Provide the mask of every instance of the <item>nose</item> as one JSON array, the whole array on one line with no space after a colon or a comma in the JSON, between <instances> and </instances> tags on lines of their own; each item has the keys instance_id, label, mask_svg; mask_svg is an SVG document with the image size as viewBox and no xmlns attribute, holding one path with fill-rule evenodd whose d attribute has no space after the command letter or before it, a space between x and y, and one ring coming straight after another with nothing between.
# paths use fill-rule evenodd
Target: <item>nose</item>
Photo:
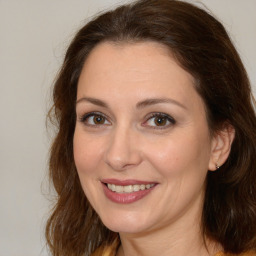
<instances>
[{"instance_id":1,"label":"nose","mask_svg":"<svg viewBox=\"0 0 256 256\"><path fill-rule=\"evenodd\" d=\"M131 130L133 129L119 127L119 128L114 129L110 135L109 141L107 149L105 153L105 162L114 170L118 171L122 171L136 166L140 164L142 160L142 155L139 149L139 139L135 131Z\"/></svg>"}]
</instances>

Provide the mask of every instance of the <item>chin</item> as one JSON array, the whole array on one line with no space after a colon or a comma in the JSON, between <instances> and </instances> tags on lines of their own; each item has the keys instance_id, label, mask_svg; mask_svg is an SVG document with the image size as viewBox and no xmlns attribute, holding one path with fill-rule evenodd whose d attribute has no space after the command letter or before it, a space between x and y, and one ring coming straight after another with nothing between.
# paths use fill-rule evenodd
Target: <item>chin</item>
<instances>
[{"instance_id":1,"label":"chin","mask_svg":"<svg viewBox=\"0 0 256 256\"><path fill-rule=\"evenodd\" d=\"M148 230L150 225L147 223L146 223L145 219L141 220L142 219L137 216L137 217L130 216L126 216L120 217L122 216L113 216L112 218L106 217L101 218L102 221L105 226L109 229L114 232L123 233L140 233L145 231Z\"/></svg>"},{"instance_id":2,"label":"chin","mask_svg":"<svg viewBox=\"0 0 256 256\"><path fill-rule=\"evenodd\" d=\"M114 232L120 233L135 234L143 232L145 229L142 227L127 225L128 224L120 225L106 225L104 224L108 229Z\"/></svg>"}]
</instances>

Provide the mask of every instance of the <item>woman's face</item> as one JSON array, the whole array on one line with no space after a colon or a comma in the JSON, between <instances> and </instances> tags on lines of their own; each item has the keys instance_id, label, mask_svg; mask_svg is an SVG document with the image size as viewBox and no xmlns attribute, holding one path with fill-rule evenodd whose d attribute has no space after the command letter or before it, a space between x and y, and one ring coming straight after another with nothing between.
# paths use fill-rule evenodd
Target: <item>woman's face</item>
<instances>
[{"instance_id":1,"label":"woman's face","mask_svg":"<svg viewBox=\"0 0 256 256\"><path fill-rule=\"evenodd\" d=\"M113 231L128 233L138 233L149 232L160 228L169 227L180 221L185 225L194 221L200 222L204 192L204 184L209 165L212 160L212 141L207 124L204 103L194 88L192 76L179 66L168 50L158 43L148 42L129 44L115 44L106 42L99 45L91 52L84 65L78 84L76 111L77 119L74 137L74 157L81 184L87 198L106 226Z\"/></svg>"}]
</instances>

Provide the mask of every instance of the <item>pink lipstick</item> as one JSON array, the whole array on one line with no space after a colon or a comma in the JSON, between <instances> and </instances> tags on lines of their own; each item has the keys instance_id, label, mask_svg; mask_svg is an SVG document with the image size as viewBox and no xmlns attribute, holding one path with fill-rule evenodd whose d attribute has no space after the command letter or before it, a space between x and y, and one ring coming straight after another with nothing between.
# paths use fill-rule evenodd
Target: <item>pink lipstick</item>
<instances>
[{"instance_id":1,"label":"pink lipstick","mask_svg":"<svg viewBox=\"0 0 256 256\"><path fill-rule=\"evenodd\" d=\"M135 180L125 180L123 181L115 179L105 179L101 181L102 183L104 194L105 194L107 198L116 203L123 204L127 204L135 202L141 199L150 193L155 188L157 184L156 182L152 182Z\"/></svg>"}]
</instances>

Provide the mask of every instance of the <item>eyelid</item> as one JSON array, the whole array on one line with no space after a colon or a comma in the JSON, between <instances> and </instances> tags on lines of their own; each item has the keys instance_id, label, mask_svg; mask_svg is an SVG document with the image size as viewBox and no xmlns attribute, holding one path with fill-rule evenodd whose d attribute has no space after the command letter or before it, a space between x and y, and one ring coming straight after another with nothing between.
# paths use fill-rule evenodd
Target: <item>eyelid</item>
<instances>
[{"instance_id":1,"label":"eyelid","mask_svg":"<svg viewBox=\"0 0 256 256\"><path fill-rule=\"evenodd\" d=\"M108 125L112 123L109 120L108 116L107 116L104 114L100 112L94 111L93 112L89 112L82 115L78 118L79 121L88 126L90 126L94 127ZM109 123L107 124L92 124L94 125L87 123L86 124L86 120L91 117L93 117L94 116L100 116L104 118L105 118L105 120Z\"/></svg>"},{"instance_id":2,"label":"eyelid","mask_svg":"<svg viewBox=\"0 0 256 256\"><path fill-rule=\"evenodd\" d=\"M170 127L176 123L176 121L173 117L168 114L161 112L153 112L155 113L150 113L146 118L146 120L147 121L143 122L143 126L146 126L153 129L166 129ZM162 126L159 126L155 125L155 126L145 124L150 120L150 119L155 118L157 117L159 117L166 118L170 123L170 124Z\"/></svg>"}]
</instances>

